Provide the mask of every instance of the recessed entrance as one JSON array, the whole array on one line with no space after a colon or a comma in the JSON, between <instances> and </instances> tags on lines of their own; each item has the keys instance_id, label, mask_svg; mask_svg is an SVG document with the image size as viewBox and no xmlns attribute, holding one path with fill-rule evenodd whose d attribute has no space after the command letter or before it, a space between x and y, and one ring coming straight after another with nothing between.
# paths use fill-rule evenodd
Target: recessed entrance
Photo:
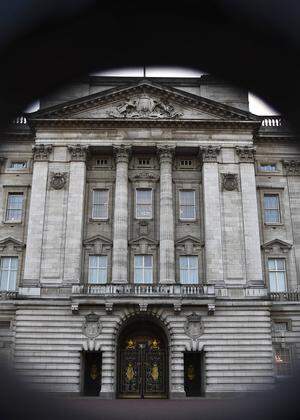
<instances>
[{"instance_id":1,"label":"recessed entrance","mask_svg":"<svg viewBox=\"0 0 300 420\"><path fill-rule=\"evenodd\" d=\"M101 377L102 361L102 357L101 352L91 352L82 352L83 370L83 381L84 379L83 388L83 394L86 396L98 396L101 389Z\"/></svg>"},{"instance_id":2,"label":"recessed entrance","mask_svg":"<svg viewBox=\"0 0 300 420\"><path fill-rule=\"evenodd\" d=\"M167 343L165 335L162 329L154 323L146 319L140 318L134 321L129 323L123 330L120 335L118 343L118 397L123 398L166 398L168 386L167 351Z\"/></svg>"},{"instance_id":3,"label":"recessed entrance","mask_svg":"<svg viewBox=\"0 0 300 420\"><path fill-rule=\"evenodd\" d=\"M184 385L186 396L201 396L202 392L202 352L186 352L184 355Z\"/></svg>"}]
</instances>

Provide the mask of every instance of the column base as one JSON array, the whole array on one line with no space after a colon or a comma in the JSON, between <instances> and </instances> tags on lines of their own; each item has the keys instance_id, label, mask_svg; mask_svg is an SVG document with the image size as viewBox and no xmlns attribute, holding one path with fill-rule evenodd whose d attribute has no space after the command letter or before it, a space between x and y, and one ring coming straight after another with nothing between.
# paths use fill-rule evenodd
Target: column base
<instances>
[{"instance_id":1,"label":"column base","mask_svg":"<svg viewBox=\"0 0 300 420\"><path fill-rule=\"evenodd\" d=\"M175 392L170 392L169 397L169 399L173 400L182 399L186 399L187 397L186 398L186 394L185 392L177 391L173 391Z\"/></svg>"},{"instance_id":2,"label":"column base","mask_svg":"<svg viewBox=\"0 0 300 420\"><path fill-rule=\"evenodd\" d=\"M99 393L99 398L102 399L109 400L116 399L116 396L114 392L108 391L104 391Z\"/></svg>"}]
</instances>

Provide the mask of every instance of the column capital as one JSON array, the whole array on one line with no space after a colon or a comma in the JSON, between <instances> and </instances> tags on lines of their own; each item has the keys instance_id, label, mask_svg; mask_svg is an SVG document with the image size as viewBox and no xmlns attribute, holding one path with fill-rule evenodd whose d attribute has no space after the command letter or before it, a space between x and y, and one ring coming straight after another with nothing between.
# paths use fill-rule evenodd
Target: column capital
<instances>
[{"instance_id":1,"label":"column capital","mask_svg":"<svg viewBox=\"0 0 300 420\"><path fill-rule=\"evenodd\" d=\"M290 175L291 176L296 175L300 175L300 161L298 160L282 160L282 163L285 169L285 171L286 175Z\"/></svg>"},{"instance_id":2,"label":"column capital","mask_svg":"<svg viewBox=\"0 0 300 420\"><path fill-rule=\"evenodd\" d=\"M209 146L200 146L200 152L202 156L202 160L204 163L211 162L217 162L217 158L219 153L220 153L221 147L219 146L207 145Z\"/></svg>"},{"instance_id":3,"label":"column capital","mask_svg":"<svg viewBox=\"0 0 300 420\"><path fill-rule=\"evenodd\" d=\"M131 152L132 147L128 145L113 145L113 152L116 162L116 163L123 162L128 163Z\"/></svg>"},{"instance_id":4,"label":"column capital","mask_svg":"<svg viewBox=\"0 0 300 420\"><path fill-rule=\"evenodd\" d=\"M165 145L157 145L157 153L159 157L160 161L160 162L167 161L171 163L172 163L175 152L175 146Z\"/></svg>"},{"instance_id":5,"label":"column capital","mask_svg":"<svg viewBox=\"0 0 300 420\"><path fill-rule=\"evenodd\" d=\"M247 163L253 163L255 158L256 150L256 148L251 146L236 146L235 149L238 156L239 156L240 162Z\"/></svg>"},{"instance_id":6,"label":"column capital","mask_svg":"<svg viewBox=\"0 0 300 420\"><path fill-rule=\"evenodd\" d=\"M68 145L68 150L70 154L71 161L86 161L87 156L89 147L85 145L75 144L77 145Z\"/></svg>"},{"instance_id":7,"label":"column capital","mask_svg":"<svg viewBox=\"0 0 300 420\"><path fill-rule=\"evenodd\" d=\"M47 161L49 160L49 156L51 153L53 149L53 146L51 145L37 144L39 145L34 145L32 146L33 156L34 161Z\"/></svg>"}]
</instances>

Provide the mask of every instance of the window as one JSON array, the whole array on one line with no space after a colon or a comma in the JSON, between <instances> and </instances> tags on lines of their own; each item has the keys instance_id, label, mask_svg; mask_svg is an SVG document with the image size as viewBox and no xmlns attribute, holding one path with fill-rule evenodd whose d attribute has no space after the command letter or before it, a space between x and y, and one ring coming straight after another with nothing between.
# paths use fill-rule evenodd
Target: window
<instances>
[{"instance_id":1,"label":"window","mask_svg":"<svg viewBox=\"0 0 300 420\"><path fill-rule=\"evenodd\" d=\"M279 345L275 345L274 347L275 367L276 375L279 376L290 376L292 373L292 364L291 349L289 348L283 348Z\"/></svg>"},{"instance_id":2,"label":"window","mask_svg":"<svg viewBox=\"0 0 300 420\"><path fill-rule=\"evenodd\" d=\"M107 256L99 255L90 255L89 258L89 268L88 279L88 283L97 284L102 284L107 283Z\"/></svg>"},{"instance_id":3,"label":"window","mask_svg":"<svg viewBox=\"0 0 300 420\"><path fill-rule=\"evenodd\" d=\"M285 332L289 330L289 322L287 321L276 321L272 323L272 328L275 333L280 333Z\"/></svg>"},{"instance_id":4,"label":"window","mask_svg":"<svg viewBox=\"0 0 300 420\"><path fill-rule=\"evenodd\" d=\"M261 163L259 166L259 170L263 172L276 172L277 169L276 164L277 163Z\"/></svg>"},{"instance_id":5,"label":"window","mask_svg":"<svg viewBox=\"0 0 300 420\"><path fill-rule=\"evenodd\" d=\"M108 159L97 159L96 161L96 165L99 166L107 166L108 164Z\"/></svg>"},{"instance_id":6,"label":"window","mask_svg":"<svg viewBox=\"0 0 300 420\"><path fill-rule=\"evenodd\" d=\"M18 257L1 257L0 262L0 290L3 291L15 291L16 289L17 278L18 264Z\"/></svg>"},{"instance_id":7,"label":"window","mask_svg":"<svg viewBox=\"0 0 300 420\"><path fill-rule=\"evenodd\" d=\"M25 161L11 161L10 165L10 169L19 170L28 168L27 167L27 162Z\"/></svg>"},{"instance_id":8,"label":"window","mask_svg":"<svg viewBox=\"0 0 300 420\"><path fill-rule=\"evenodd\" d=\"M137 283L144 283L149 284L153 283L153 259L152 255L135 255L134 258L134 282Z\"/></svg>"},{"instance_id":9,"label":"window","mask_svg":"<svg viewBox=\"0 0 300 420\"><path fill-rule=\"evenodd\" d=\"M179 202L180 208L179 213L181 221L182 220L195 220L196 216L195 199L195 191L193 190L180 190L179 193Z\"/></svg>"},{"instance_id":10,"label":"window","mask_svg":"<svg viewBox=\"0 0 300 420\"><path fill-rule=\"evenodd\" d=\"M136 218L141 219L151 219L152 217L152 189L136 189Z\"/></svg>"},{"instance_id":11,"label":"window","mask_svg":"<svg viewBox=\"0 0 300 420\"><path fill-rule=\"evenodd\" d=\"M273 292L285 292L286 290L286 276L285 259L283 258L269 258L268 260L269 282L270 291Z\"/></svg>"},{"instance_id":12,"label":"window","mask_svg":"<svg viewBox=\"0 0 300 420\"><path fill-rule=\"evenodd\" d=\"M7 204L6 215L5 220L8 221L16 221L18 222L22 220L22 216L23 198L23 193L8 193Z\"/></svg>"},{"instance_id":13,"label":"window","mask_svg":"<svg viewBox=\"0 0 300 420\"><path fill-rule=\"evenodd\" d=\"M188 159L183 159L185 160L180 160L180 167L183 168L192 168L193 166L193 161Z\"/></svg>"},{"instance_id":14,"label":"window","mask_svg":"<svg viewBox=\"0 0 300 420\"><path fill-rule=\"evenodd\" d=\"M105 189L94 189L93 192L92 214L92 219L108 219L108 206L109 194L109 190Z\"/></svg>"},{"instance_id":15,"label":"window","mask_svg":"<svg viewBox=\"0 0 300 420\"><path fill-rule=\"evenodd\" d=\"M138 165L141 166L150 166L150 158L141 158L143 159L138 159Z\"/></svg>"},{"instance_id":16,"label":"window","mask_svg":"<svg viewBox=\"0 0 300 420\"><path fill-rule=\"evenodd\" d=\"M281 220L280 215L280 213L279 194L264 194L264 219L265 223L271 224L276 223L280 223Z\"/></svg>"},{"instance_id":17,"label":"window","mask_svg":"<svg viewBox=\"0 0 300 420\"><path fill-rule=\"evenodd\" d=\"M198 257L196 256L180 256L179 260L180 266L180 283L183 284L196 284L199 282L198 273Z\"/></svg>"}]
</instances>

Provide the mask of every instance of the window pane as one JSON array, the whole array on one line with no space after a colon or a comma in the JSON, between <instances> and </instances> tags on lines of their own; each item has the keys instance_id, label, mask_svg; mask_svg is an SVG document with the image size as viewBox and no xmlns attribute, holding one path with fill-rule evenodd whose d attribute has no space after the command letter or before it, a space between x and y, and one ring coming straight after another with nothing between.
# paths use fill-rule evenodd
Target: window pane
<instances>
[{"instance_id":1,"label":"window pane","mask_svg":"<svg viewBox=\"0 0 300 420\"><path fill-rule=\"evenodd\" d=\"M6 216L6 220L21 220L22 215L23 195L22 193L10 193L8 194L7 207Z\"/></svg>"},{"instance_id":2,"label":"window pane","mask_svg":"<svg viewBox=\"0 0 300 420\"><path fill-rule=\"evenodd\" d=\"M140 268L144 267L143 266L143 256L139 255L136 255L135 258L135 267Z\"/></svg>"},{"instance_id":3,"label":"window pane","mask_svg":"<svg viewBox=\"0 0 300 420\"><path fill-rule=\"evenodd\" d=\"M198 270L192 269L194 270L190 270L189 281L189 283L193 283L194 284L198 283Z\"/></svg>"},{"instance_id":4,"label":"window pane","mask_svg":"<svg viewBox=\"0 0 300 420\"><path fill-rule=\"evenodd\" d=\"M151 218L152 216L152 206L147 204L148 205L142 205L138 204L137 207L137 209L136 216L140 218Z\"/></svg>"},{"instance_id":5,"label":"window pane","mask_svg":"<svg viewBox=\"0 0 300 420\"><path fill-rule=\"evenodd\" d=\"M278 271L279 270L285 270L285 260L282 258L278 258L280 259L276 259L276 263Z\"/></svg>"},{"instance_id":6,"label":"window pane","mask_svg":"<svg viewBox=\"0 0 300 420\"><path fill-rule=\"evenodd\" d=\"M277 272L277 276L278 290L276 291L281 292L285 292L286 290L285 273L286 272Z\"/></svg>"},{"instance_id":7,"label":"window pane","mask_svg":"<svg viewBox=\"0 0 300 420\"><path fill-rule=\"evenodd\" d=\"M195 217L195 207L193 206L181 206L180 213L180 217L183 219L194 219Z\"/></svg>"},{"instance_id":8,"label":"window pane","mask_svg":"<svg viewBox=\"0 0 300 420\"><path fill-rule=\"evenodd\" d=\"M135 279L134 279L136 283L143 283L143 269L139 268L135 268Z\"/></svg>"},{"instance_id":9,"label":"window pane","mask_svg":"<svg viewBox=\"0 0 300 420\"><path fill-rule=\"evenodd\" d=\"M274 261L277 261L273 258L269 258L268 261L268 266L269 270L274 270L276 267L276 262Z\"/></svg>"},{"instance_id":10,"label":"window pane","mask_svg":"<svg viewBox=\"0 0 300 420\"><path fill-rule=\"evenodd\" d=\"M93 193L93 203L96 204L107 204L108 202L108 190L94 190Z\"/></svg>"},{"instance_id":11,"label":"window pane","mask_svg":"<svg viewBox=\"0 0 300 420\"><path fill-rule=\"evenodd\" d=\"M273 195L269 194L270 195L265 194L267 195L264 195L264 208L267 209L279 209L279 197L276 193L276 195Z\"/></svg>"},{"instance_id":12,"label":"window pane","mask_svg":"<svg viewBox=\"0 0 300 420\"><path fill-rule=\"evenodd\" d=\"M1 274L1 290L7 290L8 286L9 272L7 271L2 271Z\"/></svg>"},{"instance_id":13,"label":"window pane","mask_svg":"<svg viewBox=\"0 0 300 420\"><path fill-rule=\"evenodd\" d=\"M151 199L152 191L151 189L137 189L137 203L140 204L149 204L151 203Z\"/></svg>"},{"instance_id":14,"label":"window pane","mask_svg":"<svg viewBox=\"0 0 300 420\"><path fill-rule=\"evenodd\" d=\"M107 272L106 268L104 269L100 269L99 271L98 280L99 278L99 283L106 283L107 281Z\"/></svg>"},{"instance_id":15,"label":"window pane","mask_svg":"<svg viewBox=\"0 0 300 420\"><path fill-rule=\"evenodd\" d=\"M6 269L8 269L10 265L11 258L9 257L5 257L1 258L1 268Z\"/></svg>"},{"instance_id":16,"label":"window pane","mask_svg":"<svg viewBox=\"0 0 300 420\"><path fill-rule=\"evenodd\" d=\"M17 274L18 264L18 257L2 257L1 260L0 282L1 291L2 290L9 290L11 291L16 289Z\"/></svg>"},{"instance_id":17,"label":"window pane","mask_svg":"<svg viewBox=\"0 0 300 420\"><path fill-rule=\"evenodd\" d=\"M152 257L151 255L147 255L145 256L144 257L144 266L147 267L152 267Z\"/></svg>"},{"instance_id":18,"label":"window pane","mask_svg":"<svg viewBox=\"0 0 300 420\"><path fill-rule=\"evenodd\" d=\"M144 283L152 283L152 268L148 268L144 270Z\"/></svg>"},{"instance_id":19,"label":"window pane","mask_svg":"<svg viewBox=\"0 0 300 420\"><path fill-rule=\"evenodd\" d=\"M184 256L181 256L180 259L180 268L183 269L187 269L188 267L188 258Z\"/></svg>"},{"instance_id":20,"label":"window pane","mask_svg":"<svg viewBox=\"0 0 300 420\"><path fill-rule=\"evenodd\" d=\"M180 271L180 282L183 284L188 284L189 282L188 274L188 270L182 269Z\"/></svg>"},{"instance_id":21,"label":"window pane","mask_svg":"<svg viewBox=\"0 0 300 420\"><path fill-rule=\"evenodd\" d=\"M10 274L8 289L8 290L13 291L14 291L16 287L17 271L15 270L13 271L11 271Z\"/></svg>"},{"instance_id":22,"label":"window pane","mask_svg":"<svg viewBox=\"0 0 300 420\"><path fill-rule=\"evenodd\" d=\"M278 292L277 287L276 277L276 273L274 272L269 272L269 277L270 291L273 292Z\"/></svg>"},{"instance_id":23,"label":"window pane","mask_svg":"<svg viewBox=\"0 0 300 420\"><path fill-rule=\"evenodd\" d=\"M265 210L265 222L268 223L279 223L280 221L280 214L278 210Z\"/></svg>"},{"instance_id":24,"label":"window pane","mask_svg":"<svg viewBox=\"0 0 300 420\"><path fill-rule=\"evenodd\" d=\"M191 256L187 257L189 258L189 267L193 269L199 268L198 267L198 258L195 256Z\"/></svg>"},{"instance_id":25,"label":"window pane","mask_svg":"<svg viewBox=\"0 0 300 420\"><path fill-rule=\"evenodd\" d=\"M151 218L152 216L152 190L150 189L137 189L136 192L136 217L141 218Z\"/></svg>"},{"instance_id":26,"label":"window pane","mask_svg":"<svg viewBox=\"0 0 300 420\"><path fill-rule=\"evenodd\" d=\"M195 202L194 197L195 199L195 194L193 190L189 191L182 191L184 190L180 191L180 204L183 205L194 205Z\"/></svg>"}]
</instances>

